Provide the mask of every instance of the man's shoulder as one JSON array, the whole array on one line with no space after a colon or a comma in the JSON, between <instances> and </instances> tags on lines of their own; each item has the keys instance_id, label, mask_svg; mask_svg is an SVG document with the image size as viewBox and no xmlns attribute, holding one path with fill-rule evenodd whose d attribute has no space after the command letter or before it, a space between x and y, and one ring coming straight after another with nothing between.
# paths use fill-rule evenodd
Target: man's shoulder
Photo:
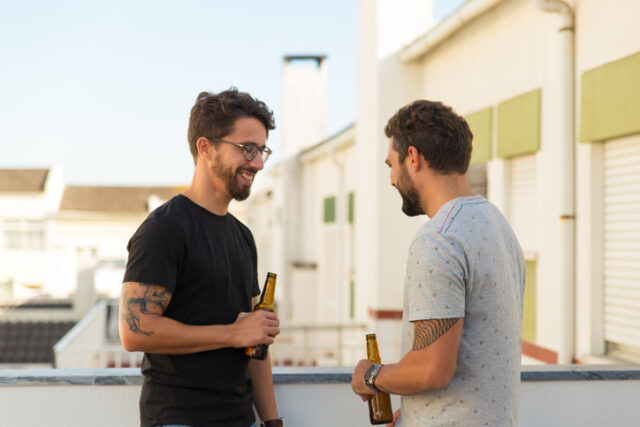
<instances>
[{"instance_id":1,"label":"man's shoulder","mask_svg":"<svg viewBox=\"0 0 640 427\"><path fill-rule=\"evenodd\" d=\"M228 216L231 223L232 224L237 227L244 233L248 235L252 235L252 234L248 226L245 224L235 216L229 212Z\"/></svg>"},{"instance_id":2,"label":"man's shoulder","mask_svg":"<svg viewBox=\"0 0 640 427\"><path fill-rule=\"evenodd\" d=\"M139 230L147 230L151 229L156 230L182 230L180 224L184 222L180 218L184 216L184 210L185 208L179 196L175 196L152 211L143 222Z\"/></svg>"},{"instance_id":3,"label":"man's shoulder","mask_svg":"<svg viewBox=\"0 0 640 427\"><path fill-rule=\"evenodd\" d=\"M489 201L480 195L466 197L461 197L453 199L444 204L433 218L429 222L432 228L436 229L438 233L443 235L453 230L452 226L466 220L475 215L482 215L493 206Z\"/></svg>"}]
</instances>

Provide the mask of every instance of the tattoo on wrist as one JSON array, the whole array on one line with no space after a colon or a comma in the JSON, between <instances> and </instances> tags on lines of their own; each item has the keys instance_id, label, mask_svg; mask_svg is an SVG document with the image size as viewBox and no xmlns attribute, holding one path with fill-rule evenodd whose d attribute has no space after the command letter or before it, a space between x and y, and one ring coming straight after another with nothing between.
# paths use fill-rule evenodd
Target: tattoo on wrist
<instances>
[{"instance_id":1,"label":"tattoo on wrist","mask_svg":"<svg viewBox=\"0 0 640 427\"><path fill-rule=\"evenodd\" d=\"M414 341L412 350L420 350L425 348L434 342L456 323L460 319L456 318L446 318L444 319L435 319L423 320L415 322L414 331Z\"/></svg>"},{"instance_id":2,"label":"tattoo on wrist","mask_svg":"<svg viewBox=\"0 0 640 427\"><path fill-rule=\"evenodd\" d=\"M162 286L143 283L139 283L140 287L144 292L141 296L132 294L135 292L128 292L123 297L121 303L125 303L122 312L122 316L126 321L129 327L132 332L148 336L152 335L155 332L142 330L140 326L140 319L137 313L144 314L161 315L167 307L170 300L171 294L166 288Z\"/></svg>"}]
</instances>

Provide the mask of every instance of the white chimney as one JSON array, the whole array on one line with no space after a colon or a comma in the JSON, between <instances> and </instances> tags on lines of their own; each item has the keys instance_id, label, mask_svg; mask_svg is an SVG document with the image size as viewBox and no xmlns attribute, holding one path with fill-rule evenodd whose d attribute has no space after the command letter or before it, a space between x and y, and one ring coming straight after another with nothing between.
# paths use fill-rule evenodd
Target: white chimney
<instances>
[{"instance_id":1,"label":"white chimney","mask_svg":"<svg viewBox=\"0 0 640 427\"><path fill-rule=\"evenodd\" d=\"M326 86L327 76L326 55L289 55L284 57L283 88L283 108L282 155L284 159L291 158L304 149L320 141L326 137L326 117L327 105Z\"/></svg>"}]
</instances>

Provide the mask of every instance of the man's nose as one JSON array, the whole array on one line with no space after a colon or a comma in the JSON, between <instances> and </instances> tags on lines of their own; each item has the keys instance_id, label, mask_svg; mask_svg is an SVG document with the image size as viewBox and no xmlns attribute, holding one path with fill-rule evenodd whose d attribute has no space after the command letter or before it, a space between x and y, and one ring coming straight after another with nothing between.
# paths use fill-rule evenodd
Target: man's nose
<instances>
[{"instance_id":1,"label":"man's nose","mask_svg":"<svg viewBox=\"0 0 640 427\"><path fill-rule=\"evenodd\" d=\"M257 170L262 170L264 167L264 161L262 157L261 153L258 153L254 159L250 161L249 165Z\"/></svg>"}]
</instances>

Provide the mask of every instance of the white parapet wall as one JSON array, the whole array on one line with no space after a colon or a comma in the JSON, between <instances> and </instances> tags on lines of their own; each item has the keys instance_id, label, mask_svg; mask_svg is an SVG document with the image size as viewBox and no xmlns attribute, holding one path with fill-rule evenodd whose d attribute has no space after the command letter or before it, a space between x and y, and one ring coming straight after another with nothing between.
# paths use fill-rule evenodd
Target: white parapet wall
<instances>
[{"instance_id":1,"label":"white parapet wall","mask_svg":"<svg viewBox=\"0 0 640 427\"><path fill-rule=\"evenodd\" d=\"M122 369L66 370L62 369L40 370L0 370L0 426L92 427L139 426L138 401L142 378L137 368ZM637 403L640 395L640 367L567 365L523 367L519 426L635 426L640 418L640 407ZM369 425L367 407L352 391L349 384L352 368L274 368L275 391L280 413L287 419L287 424L296 427L316 427L333 426L364 427ZM399 399L395 395L392 400L394 408L398 407Z\"/></svg>"}]
</instances>

